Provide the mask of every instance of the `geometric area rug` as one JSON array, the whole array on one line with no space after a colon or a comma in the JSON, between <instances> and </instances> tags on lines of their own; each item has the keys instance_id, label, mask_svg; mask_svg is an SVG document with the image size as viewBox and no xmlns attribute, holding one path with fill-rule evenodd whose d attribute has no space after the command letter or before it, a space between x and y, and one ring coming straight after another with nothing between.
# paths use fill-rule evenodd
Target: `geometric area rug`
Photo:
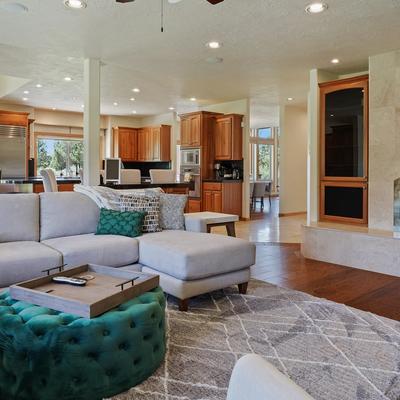
<instances>
[{"instance_id":1,"label":"geometric area rug","mask_svg":"<svg viewBox=\"0 0 400 400\"><path fill-rule=\"evenodd\" d=\"M112 400L225 400L230 377L235 362L242 356L249 353L256 353L261 355L308 392L315 400L400 400L400 323L366 312L300 292L283 288L264 282L251 280L247 295L239 295L236 288L230 288L199 297L190 301L189 313L179 312L173 298L168 299L167 321L168 331L168 349L164 363L151 378L125 393L112 397Z\"/></svg>"}]
</instances>

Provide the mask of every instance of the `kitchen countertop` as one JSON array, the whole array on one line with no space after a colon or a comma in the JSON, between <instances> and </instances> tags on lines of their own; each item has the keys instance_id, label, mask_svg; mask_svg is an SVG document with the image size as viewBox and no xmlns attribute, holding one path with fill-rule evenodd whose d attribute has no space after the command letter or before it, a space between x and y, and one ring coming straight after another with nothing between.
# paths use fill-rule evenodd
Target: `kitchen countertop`
<instances>
[{"instance_id":1,"label":"kitchen countertop","mask_svg":"<svg viewBox=\"0 0 400 400\"><path fill-rule=\"evenodd\" d=\"M194 187L194 183L188 182L177 182L161 183L155 184L150 182L146 180L142 180L142 184L113 184L109 183L105 185L104 186L115 189L132 189L141 188L170 187L179 187L192 189Z\"/></svg>"},{"instance_id":2,"label":"kitchen countertop","mask_svg":"<svg viewBox=\"0 0 400 400\"><path fill-rule=\"evenodd\" d=\"M241 179L221 179L211 178L209 179L204 179L201 181L206 182L224 183L241 183L244 181Z\"/></svg>"},{"instance_id":3,"label":"kitchen countertop","mask_svg":"<svg viewBox=\"0 0 400 400\"><path fill-rule=\"evenodd\" d=\"M39 184L43 182L43 181L42 177L30 177L28 178L5 178L0 180L0 183L5 184L34 184L38 183ZM57 177L57 182L58 184L69 183L80 183L81 181L79 177Z\"/></svg>"}]
</instances>

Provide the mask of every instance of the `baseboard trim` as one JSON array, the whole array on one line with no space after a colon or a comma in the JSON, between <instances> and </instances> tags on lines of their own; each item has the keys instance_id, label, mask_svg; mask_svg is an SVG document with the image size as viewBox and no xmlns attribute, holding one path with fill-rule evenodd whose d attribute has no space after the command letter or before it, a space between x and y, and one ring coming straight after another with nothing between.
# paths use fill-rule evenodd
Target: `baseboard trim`
<instances>
[{"instance_id":1,"label":"baseboard trim","mask_svg":"<svg viewBox=\"0 0 400 400\"><path fill-rule=\"evenodd\" d=\"M303 215L308 213L305 211L301 211L299 212L283 213L279 213L279 217L285 217L290 216Z\"/></svg>"}]
</instances>

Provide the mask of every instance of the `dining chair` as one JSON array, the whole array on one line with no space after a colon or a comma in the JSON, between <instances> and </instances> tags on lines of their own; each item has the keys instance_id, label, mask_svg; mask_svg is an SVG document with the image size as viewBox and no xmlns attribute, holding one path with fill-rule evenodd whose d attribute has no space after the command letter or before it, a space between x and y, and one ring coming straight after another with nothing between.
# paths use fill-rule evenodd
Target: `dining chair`
<instances>
[{"instance_id":1,"label":"dining chair","mask_svg":"<svg viewBox=\"0 0 400 400\"><path fill-rule=\"evenodd\" d=\"M141 170L139 169L121 169L120 182L122 184L141 184Z\"/></svg>"},{"instance_id":2,"label":"dining chair","mask_svg":"<svg viewBox=\"0 0 400 400\"><path fill-rule=\"evenodd\" d=\"M164 183L172 183L176 181L175 171L170 169L169 170L161 169L150 169L150 173L151 183L155 184Z\"/></svg>"},{"instance_id":3,"label":"dining chair","mask_svg":"<svg viewBox=\"0 0 400 400\"><path fill-rule=\"evenodd\" d=\"M258 198L260 198L261 204L261 210L265 209L264 208L264 197L266 193L266 189L267 183L265 182L255 182L254 187L253 195L254 203L254 209Z\"/></svg>"},{"instance_id":4,"label":"dining chair","mask_svg":"<svg viewBox=\"0 0 400 400\"><path fill-rule=\"evenodd\" d=\"M250 209L252 210L254 207L254 188L255 184L254 182L250 182Z\"/></svg>"},{"instance_id":5,"label":"dining chair","mask_svg":"<svg viewBox=\"0 0 400 400\"><path fill-rule=\"evenodd\" d=\"M45 168L47 169L40 170L40 175L42 176L43 180L43 184L45 192L58 192L58 187L56 177L53 169L49 168Z\"/></svg>"}]
</instances>

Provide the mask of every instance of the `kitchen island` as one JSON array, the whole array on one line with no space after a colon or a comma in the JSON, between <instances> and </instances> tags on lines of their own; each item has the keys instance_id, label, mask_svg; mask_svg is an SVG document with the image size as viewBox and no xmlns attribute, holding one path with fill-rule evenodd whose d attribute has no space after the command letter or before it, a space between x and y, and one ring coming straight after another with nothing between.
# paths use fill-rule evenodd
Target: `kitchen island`
<instances>
[{"instance_id":1,"label":"kitchen island","mask_svg":"<svg viewBox=\"0 0 400 400\"><path fill-rule=\"evenodd\" d=\"M43 181L41 177L33 177L29 178L14 178L0 180L0 193L40 193L44 191ZM118 190L131 189L142 189L160 187L167 193L180 194L187 194L192 188L193 183L187 182L174 182L158 184L154 184L149 181L149 179L142 179L141 184L111 184L109 183L103 186ZM80 184L81 182L79 178L71 177L58 177L57 179L58 191L74 191L74 184Z\"/></svg>"}]
</instances>

